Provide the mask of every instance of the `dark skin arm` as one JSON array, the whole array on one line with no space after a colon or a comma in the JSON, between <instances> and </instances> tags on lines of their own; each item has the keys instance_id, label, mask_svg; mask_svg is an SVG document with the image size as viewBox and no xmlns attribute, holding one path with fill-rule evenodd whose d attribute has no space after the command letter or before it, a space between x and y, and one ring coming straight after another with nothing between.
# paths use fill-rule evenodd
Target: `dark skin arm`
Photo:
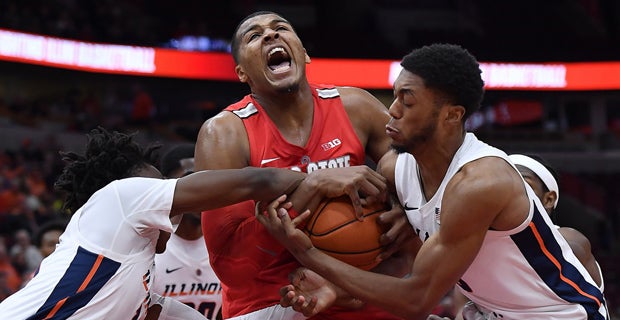
<instances>
[{"instance_id":1,"label":"dark skin arm","mask_svg":"<svg viewBox=\"0 0 620 320\"><path fill-rule=\"evenodd\" d=\"M319 170L312 173L309 178L300 187L300 191L292 195L290 199L298 212L307 209L315 210L322 197L333 197L348 194L356 208L356 213L361 217L364 199L359 197L359 192L363 196L377 197L383 202L386 198L384 177L363 166L358 166L364 168L341 168L330 171ZM386 106L365 90L352 87L338 87L342 102L356 134L361 143L365 148L366 154L376 163L389 149L390 140L385 133L385 125L389 119ZM391 225L391 218L387 215L382 218L384 223ZM394 239L386 238L387 244ZM396 229L391 233L397 233Z\"/></svg>"},{"instance_id":2,"label":"dark skin arm","mask_svg":"<svg viewBox=\"0 0 620 320\"><path fill-rule=\"evenodd\" d=\"M171 212L171 216L191 212L195 212L217 208L248 200L269 200L274 199L280 195L291 193L305 177L304 174L290 170L274 168L253 168L249 167L242 169L216 170L200 171L178 179L175 191Z\"/></svg>"},{"instance_id":3,"label":"dark skin arm","mask_svg":"<svg viewBox=\"0 0 620 320\"><path fill-rule=\"evenodd\" d=\"M365 166L357 166L348 168L318 170L308 175L289 199L295 206L297 213L307 209L314 209L323 198L347 194L358 208L360 214L363 201L358 194L383 199L386 195L385 179L378 173ZM249 144L246 131L241 120L231 112L223 112L204 123L198 135L195 156L195 165L197 169L213 169L242 168L250 164ZM389 121L389 116L384 105L366 91L355 88L339 88L343 103L357 135L369 156L376 162L388 149L390 141L385 133L385 124ZM394 206L393 210L382 214L378 221L384 225L386 231L381 238L381 243L387 246L381 258L386 259L400 248L405 239L403 229L409 228L401 207ZM399 258L400 265L383 263L375 270L392 274L401 273L409 268L411 261L406 258Z\"/></svg>"},{"instance_id":4,"label":"dark skin arm","mask_svg":"<svg viewBox=\"0 0 620 320\"><path fill-rule=\"evenodd\" d=\"M145 320L155 320L159 319L159 316L161 312L162 308L160 305L154 305L150 307L149 307L146 315Z\"/></svg>"},{"instance_id":5,"label":"dark skin arm","mask_svg":"<svg viewBox=\"0 0 620 320\"><path fill-rule=\"evenodd\" d=\"M243 168L249 165L249 144L244 126L240 118L229 112L223 112L208 120L202 125L197 138L195 153L195 170L216 169L226 169Z\"/></svg>"},{"instance_id":6,"label":"dark skin arm","mask_svg":"<svg viewBox=\"0 0 620 320\"><path fill-rule=\"evenodd\" d=\"M222 169L243 168L249 166L249 144L242 121L236 116L229 112L222 112L204 123L199 133L196 146L195 159L195 166L197 170L212 169ZM385 179L365 165L346 168L318 170L309 175L299 186L299 191L292 195L290 200L295 204L295 208L299 211L309 208L315 208L324 197L336 197L346 194L359 199L358 191L370 195L379 196L385 189Z\"/></svg>"},{"instance_id":7,"label":"dark skin arm","mask_svg":"<svg viewBox=\"0 0 620 320\"><path fill-rule=\"evenodd\" d=\"M559 230L560 234L566 239L574 254L583 265L594 280L596 284L600 286L602 282L601 276L594 255L592 254L589 240L585 236L575 229L567 227L561 227ZM454 304L456 308L455 313L456 315L455 320L463 319L461 313L462 308L468 300L461 292L455 290L453 298L455 302Z\"/></svg>"},{"instance_id":8,"label":"dark skin arm","mask_svg":"<svg viewBox=\"0 0 620 320\"><path fill-rule=\"evenodd\" d=\"M385 243L392 243L397 244L388 247L385 251L380 254L379 259L385 259L388 257L395 257L390 261L383 263L375 270L381 273L398 276L402 276L409 272L418 250L422 244L420 239L416 235L406 216L404 210L398 201L395 188L395 166L397 153L391 150L386 153L381 159L377 165L377 172L386 178L389 192L391 195L390 200L394 209L383 214L382 221L385 225L390 225L393 227L383 235Z\"/></svg>"},{"instance_id":9,"label":"dark skin arm","mask_svg":"<svg viewBox=\"0 0 620 320\"><path fill-rule=\"evenodd\" d=\"M390 118L387 108L376 98L366 91L355 87L339 87L338 89L344 106L355 131L362 144L366 146L366 153L376 164L389 149L391 141L385 132L385 126L388 122Z\"/></svg>"},{"instance_id":10,"label":"dark skin arm","mask_svg":"<svg viewBox=\"0 0 620 320\"><path fill-rule=\"evenodd\" d=\"M520 214L527 211L529 204L518 175L501 159L482 158L466 165L448 183L442 205L441 229L427 240L420 248L410 273L410 277L399 278L368 272L355 268L330 257L314 247L304 233L294 228L294 224L307 217L306 213L292 222L287 215L277 215L274 205L268 215L258 218L270 231L302 264L357 298L380 307L397 315L410 319L425 319L432 309L453 286L466 270L478 253L488 229L507 230L516 226L526 218ZM284 296L295 309L304 312L312 312L312 297L305 297L297 294L293 286L289 286ZM468 204L465 208L462 203Z\"/></svg>"},{"instance_id":11,"label":"dark skin arm","mask_svg":"<svg viewBox=\"0 0 620 320\"><path fill-rule=\"evenodd\" d=\"M380 254L379 259L386 260L372 271L393 275L404 275L410 267L412 262L411 255L402 253L409 251L401 248L408 246L419 246L419 243L409 243L414 237L414 233L406 218L403 209L394 197L389 197L384 186L386 174L376 173L365 167L352 167L332 170L318 170L312 173L290 197L295 209L300 212L306 209L313 210L324 197L335 197L345 193L351 198L358 214L361 215L361 207L366 201L359 197L358 193L369 196L368 201L389 201L392 205L392 209L382 214L377 221L382 225L385 232L381 236L380 241L385 247L384 251ZM386 107L377 99L365 90L352 87L338 87L343 104L353 127L361 143L366 146L366 153L374 161L380 163L380 159L389 151L391 141L385 133L385 126L390 118ZM325 190L325 186L333 186L332 191ZM350 174L344 175L344 170L349 170Z\"/></svg>"},{"instance_id":12,"label":"dark skin arm","mask_svg":"<svg viewBox=\"0 0 620 320\"><path fill-rule=\"evenodd\" d=\"M385 126L390 121L390 116L387 109L384 104L375 97L365 90L353 87L338 87L343 104L356 133L363 145L366 145L366 153L374 162L378 164L378 171L380 171L380 160L390 149L391 140L385 132ZM385 246L385 250L380 254L380 259L386 259L402 248L410 238L412 234L412 230L409 225L403 210L395 199L387 197L386 199L392 204L392 209L382 214L377 220L384 228L385 232L381 237L380 241ZM390 175L382 174L384 178Z\"/></svg>"},{"instance_id":13,"label":"dark skin arm","mask_svg":"<svg viewBox=\"0 0 620 320\"><path fill-rule=\"evenodd\" d=\"M303 312L307 315L313 315L335 304L342 305L346 303L353 307L364 303L362 301L353 297L343 290L323 278L311 270L304 268L299 268L289 276L292 285L297 294L302 297L301 307L297 306L298 310ZM409 232L406 234L407 240L405 245L397 252L374 268L373 272L400 277L406 275L411 269L412 264L418 251L422 244L421 240L415 236L413 229L405 219L406 228ZM377 171L387 178L390 193L394 194L394 166L397 155L394 151L390 151L380 160L377 167ZM294 306L294 302L286 296L291 286L286 286L281 289L280 293L282 297L281 301L281 305L285 307ZM303 297L315 297L306 302ZM395 194L391 199L397 203Z\"/></svg>"},{"instance_id":14,"label":"dark skin arm","mask_svg":"<svg viewBox=\"0 0 620 320\"><path fill-rule=\"evenodd\" d=\"M590 242L583 234L573 228L565 227L561 227L559 230L560 234L566 239L578 260L582 263L597 285L601 285L602 281L598 267L594 255L592 254Z\"/></svg>"}]
</instances>

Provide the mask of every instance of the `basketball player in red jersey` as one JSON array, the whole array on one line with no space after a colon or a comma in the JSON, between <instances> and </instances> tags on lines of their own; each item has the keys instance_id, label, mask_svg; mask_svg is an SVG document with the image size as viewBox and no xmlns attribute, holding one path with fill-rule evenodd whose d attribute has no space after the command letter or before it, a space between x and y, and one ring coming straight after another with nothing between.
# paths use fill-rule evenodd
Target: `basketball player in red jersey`
<instances>
[{"instance_id":1,"label":"basketball player in red jersey","mask_svg":"<svg viewBox=\"0 0 620 320\"><path fill-rule=\"evenodd\" d=\"M358 190L364 195L386 195L385 181L373 170L364 165L366 156L376 161L388 150L390 142L384 128L389 119L386 107L369 93L358 88L310 84L306 77L306 65L311 60L290 23L281 16L272 12L256 12L240 22L233 36L232 53L236 63L235 70L241 82L249 84L251 93L204 123L198 135L195 156L196 170L253 167L280 167L308 173L308 177L290 199L298 212L314 208L322 196L339 196L322 190L340 188L342 194L348 194L361 212ZM223 284L223 318L246 319L305 319L290 308L279 307L279 289L288 283L288 275L300 265L264 228L254 217L254 202L246 202L236 205L203 213L202 220L205 239L212 265ZM401 208L396 206L392 210L383 214L381 220L388 230L382 239L391 245L382 258L398 259L390 254L413 236L413 230L409 227ZM374 307L366 305L355 309L339 306L317 315L315 319L396 319ZM410 270L407 257L398 257L406 267L375 271L403 276L402 270Z\"/></svg>"}]
</instances>

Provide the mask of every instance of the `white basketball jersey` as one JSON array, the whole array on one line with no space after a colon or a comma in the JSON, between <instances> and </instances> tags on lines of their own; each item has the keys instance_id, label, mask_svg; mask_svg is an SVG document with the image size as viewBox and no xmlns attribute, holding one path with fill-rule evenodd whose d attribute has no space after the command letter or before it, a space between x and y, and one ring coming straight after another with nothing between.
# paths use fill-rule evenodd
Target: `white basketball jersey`
<instances>
[{"instance_id":1,"label":"white basketball jersey","mask_svg":"<svg viewBox=\"0 0 620 320\"><path fill-rule=\"evenodd\" d=\"M56 250L41 263L39 271L26 286L0 303L0 319L143 319L149 298L156 241L160 230L174 232L169 216L173 198L176 180L167 180L144 178L129 178L112 182L95 193L86 204L75 212L62 236Z\"/></svg>"},{"instance_id":2,"label":"white basketball jersey","mask_svg":"<svg viewBox=\"0 0 620 320\"><path fill-rule=\"evenodd\" d=\"M488 319L526 319L530 320L563 319L569 320L584 319L607 319L608 315L602 293L588 273L575 256L568 244L553 225L540 202L525 180L524 185L532 204L527 218L520 226L508 231L488 231L478 254L473 262L458 282L461 292L489 315ZM480 141L471 133L467 133L463 143L455 155L439 188L433 197L427 201L422 190L416 161L411 154L405 153L399 155L395 167L395 183L398 197L406 212L409 221L423 242L439 230L443 195L447 184L463 165L479 158L491 156L501 158L510 163L505 153ZM445 263L450 263L448 256Z\"/></svg>"},{"instance_id":3,"label":"white basketball jersey","mask_svg":"<svg viewBox=\"0 0 620 320\"><path fill-rule=\"evenodd\" d=\"M155 276L152 290L162 296L174 298L194 308L203 314L209 319L215 319L221 308L222 302L222 287L209 262L209 256L203 238L188 240L183 239L176 234L172 234L165 251L155 256Z\"/></svg>"}]
</instances>

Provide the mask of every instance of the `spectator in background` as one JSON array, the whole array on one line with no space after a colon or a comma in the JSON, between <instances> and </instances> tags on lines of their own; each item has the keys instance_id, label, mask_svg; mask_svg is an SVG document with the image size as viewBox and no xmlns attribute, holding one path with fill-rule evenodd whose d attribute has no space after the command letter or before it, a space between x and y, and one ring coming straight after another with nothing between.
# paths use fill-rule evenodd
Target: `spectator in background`
<instances>
[{"instance_id":1,"label":"spectator in background","mask_svg":"<svg viewBox=\"0 0 620 320\"><path fill-rule=\"evenodd\" d=\"M35 234L34 244L37 248L43 260L55 251L56 247L59 242L60 237L64 231L66 226L66 222L62 220L56 220L47 222L39 227L36 236ZM38 270L38 265L36 270L32 272L28 273L24 275L24 279L22 286L26 285L34 276Z\"/></svg>"},{"instance_id":2,"label":"spectator in background","mask_svg":"<svg viewBox=\"0 0 620 320\"><path fill-rule=\"evenodd\" d=\"M133 89L133 97L131 114L130 115L131 123L135 125L148 125L155 116L156 112L155 104L151 96L141 84L135 83Z\"/></svg>"},{"instance_id":3,"label":"spectator in background","mask_svg":"<svg viewBox=\"0 0 620 320\"><path fill-rule=\"evenodd\" d=\"M28 222L20 215L16 215L15 211L25 199L25 194L19 190L18 186L15 185L12 180L6 179L5 181L5 185L0 188L0 222L2 222L0 226L0 233L7 235L10 235L12 230L16 230L22 227L28 227Z\"/></svg>"},{"instance_id":4,"label":"spectator in background","mask_svg":"<svg viewBox=\"0 0 620 320\"><path fill-rule=\"evenodd\" d=\"M161 296L174 298L192 307L202 313L209 319L222 319L221 311L222 299L221 293L222 289L220 282L212 268L209 262L209 256L202 235L201 221L200 213L187 213L182 216L181 221L175 233L171 235L164 252L155 256L155 274L153 286L153 291ZM194 172L194 144L181 144L172 148L163 155L161 161L161 171L164 176L170 178L178 178Z\"/></svg>"},{"instance_id":5,"label":"spectator in background","mask_svg":"<svg viewBox=\"0 0 620 320\"><path fill-rule=\"evenodd\" d=\"M6 245L4 237L0 237L0 301L2 301L7 297L19 289L22 281L21 277L13 265L12 266L11 260L8 254Z\"/></svg>"},{"instance_id":6,"label":"spectator in background","mask_svg":"<svg viewBox=\"0 0 620 320\"><path fill-rule=\"evenodd\" d=\"M66 226L66 222L62 220L53 220L55 221L50 221L40 226L37 233L35 237L35 245L38 249L42 257L45 258L51 254L55 250L56 246L59 242L59 238L64 231Z\"/></svg>"},{"instance_id":7,"label":"spectator in background","mask_svg":"<svg viewBox=\"0 0 620 320\"><path fill-rule=\"evenodd\" d=\"M14 237L15 242L12 246L10 250L11 261L19 273L23 275L29 274L37 269L43 258L39 250L31 241L31 235L29 231L24 229L20 229L15 232Z\"/></svg>"}]
</instances>

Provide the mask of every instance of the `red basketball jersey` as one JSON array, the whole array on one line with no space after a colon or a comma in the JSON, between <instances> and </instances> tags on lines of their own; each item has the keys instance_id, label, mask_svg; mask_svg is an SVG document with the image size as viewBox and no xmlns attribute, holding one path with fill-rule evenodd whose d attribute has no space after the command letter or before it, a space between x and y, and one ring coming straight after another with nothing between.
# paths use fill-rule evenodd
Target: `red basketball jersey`
<instances>
[{"instance_id":1,"label":"red basketball jersey","mask_svg":"<svg viewBox=\"0 0 620 320\"><path fill-rule=\"evenodd\" d=\"M274 239L254 217L254 204L249 201L221 209L209 211L203 214L203 229L213 268L222 282L223 290L223 316L226 318L240 315L278 304L280 299L279 290L283 285L289 283L288 274L300 266L290 253ZM249 95L224 109L233 113L242 119L248 136L250 148L250 165L257 167L276 167L308 172L320 169L361 165L365 163L365 151L352 126L336 88L311 85L314 102L313 127L306 146L302 147L292 144L285 140L259 103ZM368 307L358 311L343 313L333 308L316 319L390 319L395 318L372 308Z\"/></svg>"}]
</instances>

